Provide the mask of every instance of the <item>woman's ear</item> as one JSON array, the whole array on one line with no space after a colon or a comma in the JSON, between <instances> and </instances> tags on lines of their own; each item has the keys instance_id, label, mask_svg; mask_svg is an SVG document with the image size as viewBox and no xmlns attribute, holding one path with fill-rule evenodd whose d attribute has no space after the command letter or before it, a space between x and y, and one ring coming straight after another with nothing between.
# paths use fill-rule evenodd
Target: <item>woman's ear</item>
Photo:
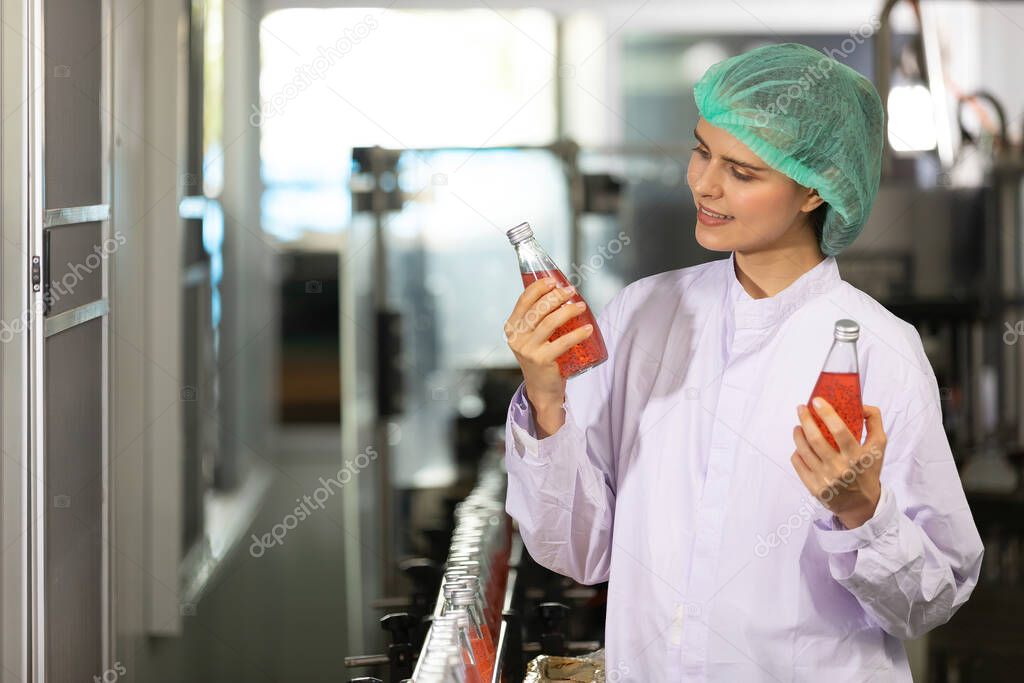
<instances>
[{"instance_id":1,"label":"woman's ear","mask_svg":"<svg viewBox=\"0 0 1024 683\"><path fill-rule=\"evenodd\" d=\"M807 188L807 195L803 204L801 207L802 212L809 213L820 206L824 201L815 188Z\"/></svg>"}]
</instances>

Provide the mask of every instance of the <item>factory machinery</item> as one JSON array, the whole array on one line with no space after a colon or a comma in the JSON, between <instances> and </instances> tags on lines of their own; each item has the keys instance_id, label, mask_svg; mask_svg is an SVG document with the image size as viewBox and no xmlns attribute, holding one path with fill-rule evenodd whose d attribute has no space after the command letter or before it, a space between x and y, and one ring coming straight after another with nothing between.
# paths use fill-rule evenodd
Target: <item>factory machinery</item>
<instances>
[{"instance_id":1,"label":"factory machinery","mask_svg":"<svg viewBox=\"0 0 1024 683\"><path fill-rule=\"evenodd\" d=\"M413 587L407 600L380 601L377 607L402 609L384 614L379 623L391 638L385 653L345 657L346 668L371 669L384 678L365 676L350 679L350 683L396 682L410 680L443 683L483 683L516 682L524 680L528 660L541 655L556 657L599 650L604 622L604 588L583 586L538 566L524 550L523 545L504 509L506 475L502 469L503 445L496 441L482 459L477 483L464 499L450 502L449 544L433 557L408 558L399 565Z\"/></svg>"}]
</instances>

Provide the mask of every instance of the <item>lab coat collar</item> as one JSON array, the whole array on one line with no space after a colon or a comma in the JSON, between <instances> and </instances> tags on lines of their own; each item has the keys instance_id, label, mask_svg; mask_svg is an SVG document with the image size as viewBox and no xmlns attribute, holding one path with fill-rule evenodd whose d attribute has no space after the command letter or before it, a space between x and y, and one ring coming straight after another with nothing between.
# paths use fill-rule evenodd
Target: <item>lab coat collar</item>
<instances>
[{"instance_id":1,"label":"lab coat collar","mask_svg":"<svg viewBox=\"0 0 1024 683\"><path fill-rule=\"evenodd\" d=\"M736 276L735 263L735 252L731 252L728 259L723 260L723 275L726 279L729 294L727 298L737 329L760 329L772 327L782 323L796 310L809 300L827 292L841 281L837 263L834 256L828 256L781 291L772 296L759 299L752 298L743 287Z\"/></svg>"}]
</instances>

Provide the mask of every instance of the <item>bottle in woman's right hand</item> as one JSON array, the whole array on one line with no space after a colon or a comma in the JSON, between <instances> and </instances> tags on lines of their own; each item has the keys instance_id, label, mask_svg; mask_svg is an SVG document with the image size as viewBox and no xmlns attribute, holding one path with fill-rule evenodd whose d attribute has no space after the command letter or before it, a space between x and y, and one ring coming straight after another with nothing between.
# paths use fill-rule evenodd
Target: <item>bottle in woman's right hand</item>
<instances>
[{"instance_id":1,"label":"bottle in woman's right hand","mask_svg":"<svg viewBox=\"0 0 1024 683\"><path fill-rule=\"evenodd\" d=\"M603 337L594 317L578 294L573 293L571 302L584 304L577 309L577 315L569 317L548 337L551 342L584 326L592 325L593 333L564 351L557 359L562 377L567 379L580 374L604 362L608 356ZM558 286L570 288L567 278L537 241L529 223L521 223L506 233L515 250L524 288L539 280L553 278Z\"/></svg>"},{"instance_id":2,"label":"bottle in woman's right hand","mask_svg":"<svg viewBox=\"0 0 1024 683\"><path fill-rule=\"evenodd\" d=\"M561 405L567 383L557 360L570 349L592 336L597 326L583 325L554 338L555 331L586 310L586 302L570 300L575 293L573 288L556 288L554 278L544 278L531 283L519 297L512 313L505 323L506 338L523 372L527 394L535 410L543 406Z\"/></svg>"}]
</instances>

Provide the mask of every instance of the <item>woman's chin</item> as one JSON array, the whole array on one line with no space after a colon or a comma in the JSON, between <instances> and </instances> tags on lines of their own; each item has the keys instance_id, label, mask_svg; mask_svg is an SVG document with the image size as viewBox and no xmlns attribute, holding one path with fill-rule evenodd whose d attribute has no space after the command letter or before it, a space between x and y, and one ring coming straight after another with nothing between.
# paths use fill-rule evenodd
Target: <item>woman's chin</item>
<instances>
[{"instance_id":1,"label":"woman's chin","mask_svg":"<svg viewBox=\"0 0 1024 683\"><path fill-rule=\"evenodd\" d=\"M698 221L696 226L695 239L700 246L711 251L732 251L734 248L734 240L725 232L716 227L709 228Z\"/></svg>"}]
</instances>

